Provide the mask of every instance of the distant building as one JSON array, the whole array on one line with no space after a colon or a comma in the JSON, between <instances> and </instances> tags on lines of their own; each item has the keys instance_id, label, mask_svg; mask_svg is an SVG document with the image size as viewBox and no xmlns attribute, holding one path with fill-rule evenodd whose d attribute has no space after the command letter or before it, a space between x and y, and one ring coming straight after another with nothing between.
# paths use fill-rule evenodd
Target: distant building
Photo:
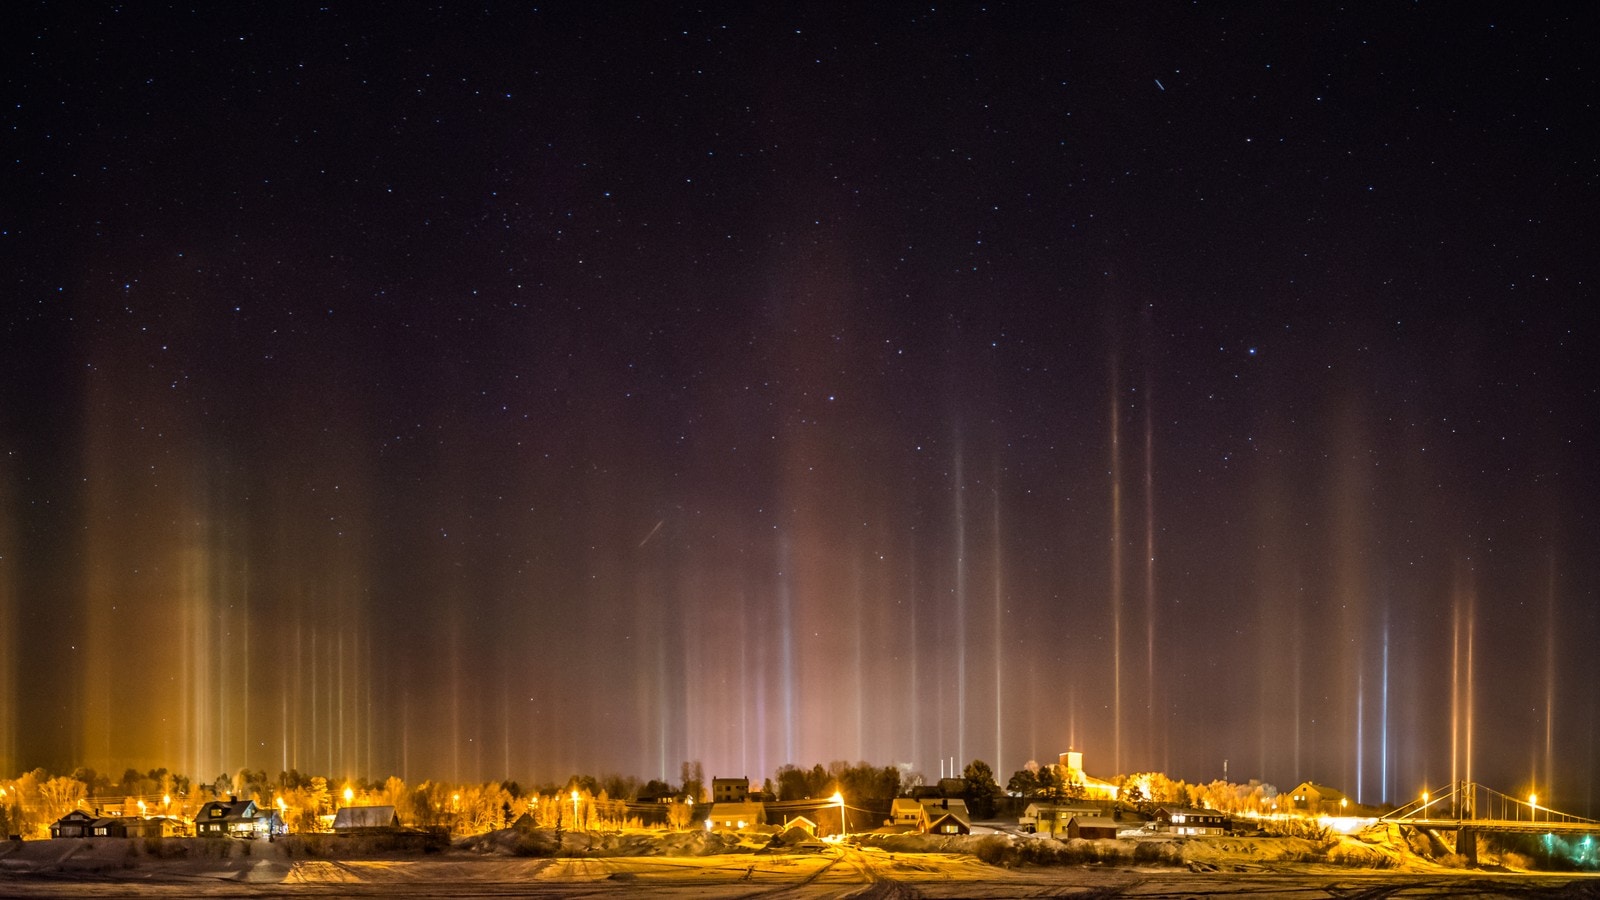
<instances>
[{"instance_id":1,"label":"distant building","mask_svg":"<svg viewBox=\"0 0 1600 900\"><path fill-rule=\"evenodd\" d=\"M1099 806L1084 804L1054 804L1042 802L1032 802L1026 807L1019 819L1019 826L1025 832L1055 835L1065 835L1068 830L1068 824L1075 816L1095 816L1103 814L1104 810Z\"/></svg>"},{"instance_id":2,"label":"distant building","mask_svg":"<svg viewBox=\"0 0 1600 900\"><path fill-rule=\"evenodd\" d=\"M1163 806L1157 808L1154 819L1170 833L1176 835L1222 835L1228 832L1228 818L1218 811L1189 807Z\"/></svg>"},{"instance_id":3,"label":"distant building","mask_svg":"<svg viewBox=\"0 0 1600 900\"><path fill-rule=\"evenodd\" d=\"M923 833L946 835L965 835L971 833L971 824L964 808L959 809L947 809L937 808L930 810L925 809L928 817L922 829Z\"/></svg>"},{"instance_id":4,"label":"distant building","mask_svg":"<svg viewBox=\"0 0 1600 900\"><path fill-rule=\"evenodd\" d=\"M372 805L370 806L348 806L340 808L335 815L332 828L335 833L342 834L399 830L400 824L395 808L387 805Z\"/></svg>"},{"instance_id":5,"label":"distant building","mask_svg":"<svg viewBox=\"0 0 1600 900\"><path fill-rule=\"evenodd\" d=\"M79 838L92 836L91 828L96 818L83 810L76 809L71 811L50 825L50 834L53 839L64 838Z\"/></svg>"},{"instance_id":6,"label":"distant building","mask_svg":"<svg viewBox=\"0 0 1600 900\"><path fill-rule=\"evenodd\" d=\"M706 821L706 830L711 831L739 831L764 823L765 812L762 804L746 802L736 803L713 803L710 813Z\"/></svg>"},{"instance_id":7,"label":"distant building","mask_svg":"<svg viewBox=\"0 0 1600 900\"><path fill-rule=\"evenodd\" d=\"M915 828L919 825L922 814L922 804L915 799L907 798L895 798L891 804L889 821L885 824L893 826L901 826Z\"/></svg>"},{"instance_id":8,"label":"distant building","mask_svg":"<svg viewBox=\"0 0 1600 900\"><path fill-rule=\"evenodd\" d=\"M1101 816L1075 816L1068 822L1067 835L1069 839L1097 840L1102 839L1113 839L1117 838L1118 824L1114 819Z\"/></svg>"},{"instance_id":9,"label":"distant building","mask_svg":"<svg viewBox=\"0 0 1600 900\"><path fill-rule=\"evenodd\" d=\"M1113 801L1117 798L1118 788L1110 782L1088 775L1083 768L1083 755L1081 751L1069 750L1059 755L1060 776L1073 794L1090 800Z\"/></svg>"},{"instance_id":10,"label":"distant building","mask_svg":"<svg viewBox=\"0 0 1600 900\"><path fill-rule=\"evenodd\" d=\"M947 799L922 801L918 823L918 830L925 833L948 834L969 834L971 830L971 817L964 800L957 798L945 798Z\"/></svg>"},{"instance_id":11,"label":"distant building","mask_svg":"<svg viewBox=\"0 0 1600 900\"><path fill-rule=\"evenodd\" d=\"M1343 812L1351 812L1351 804L1346 794L1336 789L1309 781L1301 783L1287 795L1290 809L1316 815L1337 815ZM1280 804L1284 802L1280 797Z\"/></svg>"},{"instance_id":12,"label":"distant building","mask_svg":"<svg viewBox=\"0 0 1600 900\"><path fill-rule=\"evenodd\" d=\"M287 826L276 809L263 811L251 800L242 801L231 799L211 801L203 805L195 816L196 834L201 837L269 838L287 833Z\"/></svg>"},{"instance_id":13,"label":"distant building","mask_svg":"<svg viewBox=\"0 0 1600 900\"><path fill-rule=\"evenodd\" d=\"M748 777L734 778L722 778L712 777L712 803L743 803L749 799L749 781Z\"/></svg>"},{"instance_id":14,"label":"distant building","mask_svg":"<svg viewBox=\"0 0 1600 900\"><path fill-rule=\"evenodd\" d=\"M813 838L817 835L818 824L802 814L791 818L787 818L783 824L783 833L787 839L793 830L798 829L803 832L809 837Z\"/></svg>"}]
</instances>

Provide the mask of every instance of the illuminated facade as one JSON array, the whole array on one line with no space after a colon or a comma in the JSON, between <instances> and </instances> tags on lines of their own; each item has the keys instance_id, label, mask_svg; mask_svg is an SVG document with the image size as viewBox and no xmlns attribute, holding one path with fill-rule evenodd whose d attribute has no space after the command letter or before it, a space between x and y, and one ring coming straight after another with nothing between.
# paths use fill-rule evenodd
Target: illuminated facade
<instances>
[{"instance_id":1,"label":"illuminated facade","mask_svg":"<svg viewBox=\"0 0 1600 900\"><path fill-rule=\"evenodd\" d=\"M1109 801L1116 800L1119 789L1114 784L1089 775L1083 770L1083 755L1081 751L1070 750L1059 754L1059 767L1061 777L1072 793L1087 799Z\"/></svg>"},{"instance_id":2,"label":"illuminated facade","mask_svg":"<svg viewBox=\"0 0 1600 900\"><path fill-rule=\"evenodd\" d=\"M1295 811L1305 812L1313 815L1326 814L1334 815L1348 810L1350 802L1346 794L1334 788L1309 781L1305 781L1296 786L1288 795L1290 808Z\"/></svg>"},{"instance_id":3,"label":"illuminated facade","mask_svg":"<svg viewBox=\"0 0 1600 900\"><path fill-rule=\"evenodd\" d=\"M1156 810L1156 819L1173 835L1222 835L1228 832L1228 818L1218 811L1188 807L1163 806Z\"/></svg>"}]
</instances>

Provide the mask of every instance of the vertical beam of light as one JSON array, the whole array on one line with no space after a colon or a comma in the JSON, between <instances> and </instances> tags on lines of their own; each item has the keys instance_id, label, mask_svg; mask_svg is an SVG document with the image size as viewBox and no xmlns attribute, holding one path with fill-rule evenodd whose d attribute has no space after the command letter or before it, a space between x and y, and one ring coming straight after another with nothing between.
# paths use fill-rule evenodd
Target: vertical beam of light
<instances>
[{"instance_id":1,"label":"vertical beam of light","mask_svg":"<svg viewBox=\"0 0 1600 900\"><path fill-rule=\"evenodd\" d=\"M450 735L450 767L452 780L458 783L463 780L460 751L462 743L462 708L464 704L462 685L462 653L459 617L453 616L449 626L447 659L450 667L448 692ZM332 744L330 740L330 755Z\"/></svg>"},{"instance_id":2,"label":"vertical beam of light","mask_svg":"<svg viewBox=\"0 0 1600 900\"><path fill-rule=\"evenodd\" d=\"M1474 689L1475 685L1474 670L1474 646L1476 610L1476 598L1475 585L1469 585L1466 625L1465 695L1464 780L1471 782L1473 778L1474 720Z\"/></svg>"},{"instance_id":3,"label":"vertical beam of light","mask_svg":"<svg viewBox=\"0 0 1600 900\"><path fill-rule=\"evenodd\" d=\"M852 608L854 619L852 634L852 671L854 675L853 694L855 739L853 759L858 760L864 759L866 755L864 747L865 723L864 650L864 610L866 606L863 585L864 576L862 560L859 553L854 557L852 584Z\"/></svg>"},{"instance_id":4,"label":"vertical beam of light","mask_svg":"<svg viewBox=\"0 0 1600 900\"><path fill-rule=\"evenodd\" d=\"M956 658L956 739L957 757L964 762L967 758L964 743L966 735L967 706L966 653L966 547L964 475L964 454L959 431L955 438L954 471L955 579L954 590L955 613L954 618Z\"/></svg>"},{"instance_id":5,"label":"vertical beam of light","mask_svg":"<svg viewBox=\"0 0 1600 900\"><path fill-rule=\"evenodd\" d=\"M1112 772L1122 773L1122 620L1123 592L1122 567L1122 492L1120 446L1120 421L1119 404L1120 382L1117 357L1114 352L1110 358L1109 421L1109 453L1111 489L1110 590L1112 633L1113 680L1112 699L1113 711Z\"/></svg>"},{"instance_id":6,"label":"vertical beam of light","mask_svg":"<svg viewBox=\"0 0 1600 900\"><path fill-rule=\"evenodd\" d=\"M1461 622L1459 572L1456 587L1453 592L1452 605L1451 693L1450 700L1451 771L1451 785L1458 783L1460 775L1461 695Z\"/></svg>"},{"instance_id":7,"label":"vertical beam of light","mask_svg":"<svg viewBox=\"0 0 1600 900\"><path fill-rule=\"evenodd\" d=\"M1383 628L1382 657L1382 729L1381 780L1379 801L1387 804L1393 793L1389 778L1389 666L1390 632L1386 604Z\"/></svg>"},{"instance_id":8,"label":"vertical beam of light","mask_svg":"<svg viewBox=\"0 0 1600 900\"><path fill-rule=\"evenodd\" d=\"M746 773L750 772L749 749L749 715L750 699L749 686L751 681L748 657L748 642L741 639L738 643L739 649L739 677L737 686L738 698L740 743L739 748L739 771ZM746 604L741 601L739 609L740 621L739 634L747 634L747 627L744 621Z\"/></svg>"},{"instance_id":9,"label":"vertical beam of light","mask_svg":"<svg viewBox=\"0 0 1600 900\"><path fill-rule=\"evenodd\" d=\"M500 731L502 750L501 767L499 777L503 780L513 779L513 770L511 760L511 724L509 690L509 678L502 678L500 688ZM504 652L502 649L501 660L502 669L506 669ZM371 773L369 758L367 767L364 771Z\"/></svg>"},{"instance_id":10,"label":"vertical beam of light","mask_svg":"<svg viewBox=\"0 0 1600 900\"><path fill-rule=\"evenodd\" d=\"M15 534L12 499L8 492L14 477L9 468L9 460L0 461L0 777L8 777L19 769L17 757L17 657L19 650L17 645L16 580L17 576Z\"/></svg>"},{"instance_id":11,"label":"vertical beam of light","mask_svg":"<svg viewBox=\"0 0 1600 900\"><path fill-rule=\"evenodd\" d=\"M1293 772L1302 772L1302 704L1304 687L1302 666L1304 641L1303 628L1299 604L1291 604L1292 632L1293 688L1294 727L1293 732Z\"/></svg>"},{"instance_id":12,"label":"vertical beam of light","mask_svg":"<svg viewBox=\"0 0 1600 900\"><path fill-rule=\"evenodd\" d=\"M794 639L792 623L792 600L789 575L791 552L787 536L780 536L779 541L778 619L779 649L783 715L783 735L784 761L788 763L797 762L795 742L795 730Z\"/></svg>"},{"instance_id":13,"label":"vertical beam of light","mask_svg":"<svg viewBox=\"0 0 1600 900\"><path fill-rule=\"evenodd\" d=\"M310 725L310 733L304 757L308 764L314 765L317 761L319 728L320 720L318 713L320 694L318 687L319 683L319 666L318 645L319 629L314 626L310 628L309 656L307 669L310 673L308 721Z\"/></svg>"},{"instance_id":14,"label":"vertical beam of light","mask_svg":"<svg viewBox=\"0 0 1600 900\"><path fill-rule=\"evenodd\" d=\"M1539 786L1545 794L1555 797L1553 754L1553 725L1555 714L1556 674L1556 591L1555 558L1553 549L1549 554L1547 566L1547 585L1545 653L1544 745L1543 769L1541 773L1542 782Z\"/></svg>"},{"instance_id":15,"label":"vertical beam of light","mask_svg":"<svg viewBox=\"0 0 1600 900\"><path fill-rule=\"evenodd\" d=\"M993 496L993 631L995 734L994 764L998 775L1004 768L1003 738L1004 712L1004 692L1002 662L1005 657L1003 642L1003 543L1001 523L1001 502L999 490L999 468L996 460Z\"/></svg>"},{"instance_id":16,"label":"vertical beam of light","mask_svg":"<svg viewBox=\"0 0 1600 900\"><path fill-rule=\"evenodd\" d=\"M250 732L252 696L250 656L253 645L251 626L250 602L251 596L247 554L242 550L235 555L237 562L230 574L237 578L237 603L229 606L235 609L233 616L236 624L230 637L233 646L238 647L239 684L234 698L224 698L222 702L234 701L237 715L237 744L222 755L221 762L226 768L234 770L247 765L251 754Z\"/></svg>"},{"instance_id":17,"label":"vertical beam of light","mask_svg":"<svg viewBox=\"0 0 1600 900\"><path fill-rule=\"evenodd\" d=\"M1364 678L1365 673L1358 670L1357 674L1356 697L1356 729L1355 738L1356 760L1356 801L1358 805L1362 803L1362 798L1364 783L1364 774L1363 767L1365 751L1364 740L1365 711L1364 706L1365 695Z\"/></svg>"},{"instance_id":18,"label":"vertical beam of light","mask_svg":"<svg viewBox=\"0 0 1600 900\"><path fill-rule=\"evenodd\" d=\"M1160 743L1163 772L1170 770L1169 747L1164 733L1158 738L1156 732L1156 609L1154 485L1152 376L1147 362L1144 381L1144 525L1144 576L1146 643L1146 742Z\"/></svg>"},{"instance_id":19,"label":"vertical beam of light","mask_svg":"<svg viewBox=\"0 0 1600 900\"><path fill-rule=\"evenodd\" d=\"M209 700L212 655L208 650L219 645L209 631L211 619L206 602L208 581L207 560L198 536L190 535L180 593L180 629L183 647L180 672L182 702L178 711L181 742L184 751L180 764L196 778L206 778L205 771L213 767L206 741L212 732L213 707Z\"/></svg>"},{"instance_id":20,"label":"vertical beam of light","mask_svg":"<svg viewBox=\"0 0 1600 900\"><path fill-rule=\"evenodd\" d=\"M671 717L669 702L667 653L664 622L654 635L655 686L656 690L655 714L657 729L657 752L659 768L663 779L667 778L672 755L669 749L669 728Z\"/></svg>"},{"instance_id":21,"label":"vertical beam of light","mask_svg":"<svg viewBox=\"0 0 1600 900\"><path fill-rule=\"evenodd\" d=\"M909 537L908 556L909 563L907 592L909 648L910 657L907 672L905 697L914 698L919 697L919 647L921 643L918 618L918 557L915 533ZM923 704L916 702L908 702L910 721L910 759L918 767L923 765L920 709Z\"/></svg>"},{"instance_id":22,"label":"vertical beam of light","mask_svg":"<svg viewBox=\"0 0 1600 900\"><path fill-rule=\"evenodd\" d=\"M350 774L345 747L345 740L349 730L345 716L349 698L346 682L346 635L342 629L336 634L336 648L335 659L336 663L335 682L336 686L332 708L336 710L336 715L330 723L336 740L330 743L330 760L329 773L338 772L347 779ZM459 708L460 698L458 693L455 706ZM459 666L456 673L459 680ZM337 765L331 761L336 758Z\"/></svg>"}]
</instances>

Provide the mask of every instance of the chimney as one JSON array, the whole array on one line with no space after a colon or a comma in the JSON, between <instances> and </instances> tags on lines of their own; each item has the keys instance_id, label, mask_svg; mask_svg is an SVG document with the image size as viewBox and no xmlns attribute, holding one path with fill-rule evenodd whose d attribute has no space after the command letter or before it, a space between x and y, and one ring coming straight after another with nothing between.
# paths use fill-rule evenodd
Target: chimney
<instances>
[{"instance_id":1,"label":"chimney","mask_svg":"<svg viewBox=\"0 0 1600 900\"><path fill-rule=\"evenodd\" d=\"M948 798L941 798L941 807L946 810L950 809L949 808L948 803Z\"/></svg>"}]
</instances>

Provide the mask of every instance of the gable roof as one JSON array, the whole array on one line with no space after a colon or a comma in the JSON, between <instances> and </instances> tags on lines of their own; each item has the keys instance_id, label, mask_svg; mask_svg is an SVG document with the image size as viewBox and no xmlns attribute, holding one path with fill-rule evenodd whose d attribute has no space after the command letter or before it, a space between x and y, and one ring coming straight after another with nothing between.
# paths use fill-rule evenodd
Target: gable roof
<instances>
[{"instance_id":1,"label":"gable roof","mask_svg":"<svg viewBox=\"0 0 1600 900\"><path fill-rule=\"evenodd\" d=\"M195 819L196 823L213 822L237 822L253 819L257 816L257 809L253 800L240 801L236 800L216 800L205 803L196 814Z\"/></svg>"},{"instance_id":2,"label":"gable roof","mask_svg":"<svg viewBox=\"0 0 1600 900\"><path fill-rule=\"evenodd\" d=\"M929 811L928 818L927 831L935 831L942 823L953 821L970 832L971 822L962 811L937 809Z\"/></svg>"},{"instance_id":3,"label":"gable roof","mask_svg":"<svg viewBox=\"0 0 1600 900\"><path fill-rule=\"evenodd\" d=\"M389 828L398 825L397 815L393 806L385 805L375 805L371 806L348 806L340 808L336 813L332 827L336 830L364 828Z\"/></svg>"},{"instance_id":4,"label":"gable roof","mask_svg":"<svg viewBox=\"0 0 1600 900\"><path fill-rule=\"evenodd\" d=\"M1292 796L1302 793L1313 793L1323 800L1337 801L1341 799L1348 799L1346 794L1335 788L1310 781L1305 781L1296 786L1293 790L1288 793Z\"/></svg>"}]
</instances>

